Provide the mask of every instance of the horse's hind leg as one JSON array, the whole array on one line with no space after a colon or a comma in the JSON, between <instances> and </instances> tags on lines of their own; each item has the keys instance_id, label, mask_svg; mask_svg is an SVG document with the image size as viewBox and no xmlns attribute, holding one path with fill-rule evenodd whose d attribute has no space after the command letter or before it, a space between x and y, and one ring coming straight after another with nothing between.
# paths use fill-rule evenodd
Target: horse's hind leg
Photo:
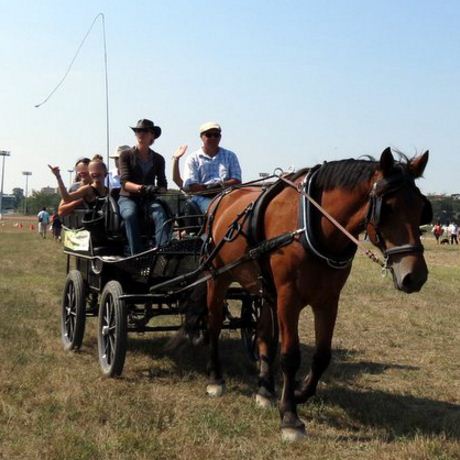
<instances>
[{"instance_id":1,"label":"horse's hind leg","mask_svg":"<svg viewBox=\"0 0 460 460\"><path fill-rule=\"evenodd\" d=\"M330 362L331 354L331 345L334 329L337 313L338 303L338 299L329 304L318 307L313 307L315 328L315 336L316 348L313 357L310 371L301 386L296 392L296 399L297 403L301 403L305 402L311 397L315 395L318 382L321 376L328 366Z\"/></svg>"},{"instance_id":2,"label":"horse's hind leg","mask_svg":"<svg viewBox=\"0 0 460 460\"><path fill-rule=\"evenodd\" d=\"M273 404L275 397L274 374L273 364L275 359L278 345L278 323L274 306L265 300L262 302L260 317L257 326L257 343L259 359L258 391L256 395L256 403L262 407L267 407Z\"/></svg>"},{"instance_id":3,"label":"horse's hind leg","mask_svg":"<svg viewBox=\"0 0 460 460\"><path fill-rule=\"evenodd\" d=\"M208 370L209 382L207 386L207 391L208 395L217 397L222 395L224 391L224 383L219 355L219 338L224 318L224 311L223 304L226 292L230 283L224 277L220 277L214 280L212 279L208 281L207 303L208 311L209 352L210 352L207 370Z\"/></svg>"}]
</instances>

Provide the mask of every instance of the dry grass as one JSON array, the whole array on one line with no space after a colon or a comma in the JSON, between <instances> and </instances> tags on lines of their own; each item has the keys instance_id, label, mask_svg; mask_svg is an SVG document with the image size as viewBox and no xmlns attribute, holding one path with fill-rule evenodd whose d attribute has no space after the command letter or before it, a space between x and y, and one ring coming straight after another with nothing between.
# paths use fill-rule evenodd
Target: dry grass
<instances>
[{"instance_id":1,"label":"dry grass","mask_svg":"<svg viewBox=\"0 0 460 460\"><path fill-rule=\"evenodd\" d=\"M0 458L101 459L241 458L398 459L460 459L460 392L458 306L456 296L460 286L460 251L454 247L437 247L428 239L426 252L431 274L423 293L407 296L395 291L389 278L382 279L378 269L361 256L357 257L349 282L344 290L334 342L334 359L313 401L299 410L308 423L309 438L306 442L292 445L280 442L277 411L257 409L252 398L256 380L254 369L245 357L237 333L224 333L222 346L228 393L217 401L204 395L206 350L188 348L179 356L162 353L165 335L131 336L123 377L114 381L101 378L98 368L94 320L90 320L82 350L78 353L64 353L59 336L59 306L65 273L65 261L58 243L40 240L36 234L5 225L0 234ZM311 313L306 309L302 317L303 369L305 373L312 351Z\"/></svg>"}]
</instances>

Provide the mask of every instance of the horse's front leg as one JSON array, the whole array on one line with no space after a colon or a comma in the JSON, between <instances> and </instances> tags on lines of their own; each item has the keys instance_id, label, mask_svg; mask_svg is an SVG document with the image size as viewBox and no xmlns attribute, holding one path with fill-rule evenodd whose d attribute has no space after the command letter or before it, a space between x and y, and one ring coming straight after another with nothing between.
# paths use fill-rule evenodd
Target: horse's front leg
<instances>
[{"instance_id":1,"label":"horse's front leg","mask_svg":"<svg viewBox=\"0 0 460 460\"><path fill-rule=\"evenodd\" d=\"M331 356L331 344L337 315L338 303L338 298L319 306L313 306L315 330L315 339L316 347L314 352L310 371L300 387L296 392L296 399L297 403L304 403L311 397L315 395L318 382L323 373L327 368L330 362Z\"/></svg>"},{"instance_id":2,"label":"horse's front leg","mask_svg":"<svg viewBox=\"0 0 460 460\"><path fill-rule=\"evenodd\" d=\"M275 399L274 366L274 361L276 357L279 333L275 307L268 301L264 299L261 308L260 317L256 329L259 360L258 391L256 395L256 403L262 407L268 407L272 405Z\"/></svg>"},{"instance_id":3,"label":"horse's front leg","mask_svg":"<svg viewBox=\"0 0 460 460\"><path fill-rule=\"evenodd\" d=\"M291 288L284 291L278 290L278 297L277 308L279 325L281 336L281 355L280 362L283 375L283 388L280 402L281 430L283 439L291 441L302 439L306 435L304 423L298 417L297 412L295 395L296 379L296 374L300 366L301 358L299 345L298 328L299 315L301 308L294 299L294 290Z\"/></svg>"},{"instance_id":4,"label":"horse's front leg","mask_svg":"<svg viewBox=\"0 0 460 460\"><path fill-rule=\"evenodd\" d=\"M208 313L209 350L209 359L207 367L209 381L206 390L208 395L218 397L222 395L225 389L219 354L219 338L224 318L224 313L223 302L229 283L222 278L208 281L207 301Z\"/></svg>"}]
</instances>

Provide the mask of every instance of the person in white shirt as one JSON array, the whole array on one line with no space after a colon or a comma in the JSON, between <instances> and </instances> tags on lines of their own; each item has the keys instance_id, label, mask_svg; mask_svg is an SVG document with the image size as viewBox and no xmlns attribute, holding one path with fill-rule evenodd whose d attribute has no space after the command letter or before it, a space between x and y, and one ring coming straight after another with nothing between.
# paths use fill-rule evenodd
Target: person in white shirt
<instances>
[{"instance_id":1,"label":"person in white shirt","mask_svg":"<svg viewBox=\"0 0 460 460\"><path fill-rule=\"evenodd\" d=\"M241 183L241 168L237 157L235 153L219 146L221 138L221 126L215 122L208 122L200 125L200 137L203 144L201 148L189 155L186 161L183 182L183 189L187 192L193 193L192 201L200 208L201 212L205 213L212 199L212 197L227 187Z\"/></svg>"},{"instance_id":2,"label":"person in white shirt","mask_svg":"<svg viewBox=\"0 0 460 460\"><path fill-rule=\"evenodd\" d=\"M456 244L458 245L458 237L459 229L456 223L455 222L451 222L448 228L448 231L450 239L450 243L451 245L455 243Z\"/></svg>"},{"instance_id":3,"label":"person in white shirt","mask_svg":"<svg viewBox=\"0 0 460 460\"><path fill-rule=\"evenodd\" d=\"M50 222L50 214L47 212L46 207L43 207L41 211L37 214L38 222L38 231L42 238L46 239L47 228Z\"/></svg>"}]
</instances>

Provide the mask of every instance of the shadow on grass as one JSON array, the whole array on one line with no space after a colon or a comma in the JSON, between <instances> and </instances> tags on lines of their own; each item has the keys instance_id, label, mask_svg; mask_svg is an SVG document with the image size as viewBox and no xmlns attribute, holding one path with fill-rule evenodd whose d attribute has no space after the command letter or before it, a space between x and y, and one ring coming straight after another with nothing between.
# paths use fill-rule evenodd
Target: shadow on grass
<instances>
[{"instance_id":1,"label":"shadow on grass","mask_svg":"<svg viewBox=\"0 0 460 460\"><path fill-rule=\"evenodd\" d=\"M403 437L415 437L419 435L444 435L447 439L460 440L460 405L431 399L399 394L394 394L379 390L360 390L337 385L332 385L318 392L320 399L329 405L339 406L347 413L349 417L361 424L386 430L388 437L388 442ZM331 417L327 420L330 425L342 428L335 418Z\"/></svg>"},{"instance_id":2,"label":"shadow on grass","mask_svg":"<svg viewBox=\"0 0 460 460\"><path fill-rule=\"evenodd\" d=\"M354 381L360 376L366 374L379 375L390 369L416 371L419 367L380 362L356 361L356 355L360 352L343 349L333 349L333 361L321 380L327 384L319 388L317 397L312 402L331 407L338 406L355 422L371 428L384 429L390 442L401 437L415 437L419 435L444 435L447 439L460 440L460 405L424 398L376 390L365 390L353 387ZM171 336L136 336L132 335L128 341L127 361L132 353L137 353L151 357L153 363L146 368L136 368L133 377L123 376L124 379L136 381L147 378L153 382L157 379L166 379L192 381L206 377L207 346L194 347L187 344L175 352L165 351L165 347ZM221 356L224 375L238 384L232 386L231 391L252 398L257 386L257 372L255 364L249 360L241 341L236 338L223 338L220 343ZM303 377L308 370L314 349L307 345L301 345L302 357L302 366L298 375ZM326 410L320 408L329 425L342 429L346 428L343 418L328 414ZM86 345L90 347L97 347L95 338L87 338ZM168 359L168 366L159 365L158 360ZM408 379L407 388L412 383Z\"/></svg>"}]
</instances>

